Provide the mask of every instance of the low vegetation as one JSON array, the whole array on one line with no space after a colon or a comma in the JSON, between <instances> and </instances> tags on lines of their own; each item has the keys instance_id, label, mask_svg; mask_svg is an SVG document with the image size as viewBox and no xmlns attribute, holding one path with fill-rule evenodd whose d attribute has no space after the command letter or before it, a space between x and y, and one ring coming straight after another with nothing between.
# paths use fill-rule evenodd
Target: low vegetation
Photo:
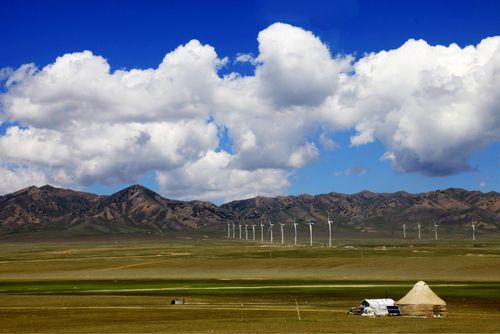
<instances>
[{"instance_id":1,"label":"low vegetation","mask_svg":"<svg viewBox=\"0 0 500 334\"><path fill-rule=\"evenodd\" d=\"M93 238L73 240L4 240L0 246L0 316L2 320L1 332L61 333L214 332L270 333L289 332L497 332L500 325L500 245L499 240L426 242L370 240L335 240L335 247L280 246L240 241L213 240L205 237L180 238L151 236L137 237ZM347 310L365 298L387 296L396 299L402 297L417 280L425 280L448 304L450 316L446 318L382 318L370 319L347 315ZM173 298L185 298L186 305L170 305ZM301 321L297 317L295 299L299 306Z\"/></svg>"}]
</instances>

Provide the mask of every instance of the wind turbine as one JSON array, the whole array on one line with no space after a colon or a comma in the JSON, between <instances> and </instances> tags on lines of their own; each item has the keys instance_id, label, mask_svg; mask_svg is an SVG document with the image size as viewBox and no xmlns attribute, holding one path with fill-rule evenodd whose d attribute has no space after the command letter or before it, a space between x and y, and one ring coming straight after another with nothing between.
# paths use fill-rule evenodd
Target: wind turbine
<instances>
[{"instance_id":1,"label":"wind turbine","mask_svg":"<svg viewBox=\"0 0 500 334\"><path fill-rule=\"evenodd\" d=\"M331 224L334 222L330 220L330 216L328 212L328 219L327 223L328 221L329 233L329 247L333 246L332 245L332 237L331 235L332 233Z\"/></svg>"},{"instance_id":2,"label":"wind turbine","mask_svg":"<svg viewBox=\"0 0 500 334\"><path fill-rule=\"evenodd\" d=\"M307 224L309 225L310 237L310 246L312 246L313 242L312 230L312 226L314 223L313 224L310 220Z\"/></svg>"},{"instance_id":3,"label":"wind turbine","mask_svg":"<svg viewBox=\"0 0 500 334\"><path fill-rule=\"evenodd\" d=\"M248 226L245 222L244 227L245 225L245 240L248 240Z\"/></svg>"},{"instance_id":4,"label":"wind turbine","mask_svg":"<svg viewBox=\"0 0 500 334\"><path fill-rule=\"evenodd\" d=\"M232 232L232 236L234 240L235 238L235 227L236 227L233 221L232 225L233 231Z\"/></svg>"},{"instance_id":5,"label":"wind turbine","mask_svg":"<svg viewBox=\"0 0 500 334\"><path fill-rule=\"evenodd\" d=\"M472 239L474 242L475 238L475 233L476 227L475 223L472 223Z\"/></svg>"},{"instance_id":6,"label":"wind turbine","mask_svg":"<svg viewBox=\"0 0 500 334\"><path fill-rule=\"evenodd\" d=\"M270 232L270 242L272 245L273 241L273 231L272 227L273 229L274 224L271 223L270 219L269 218L269 224L270 228L269 226Z\"/></svg>"},{"instance_id":7,"label":"wind turbine","mask_svg":"<svg viewBox=\"0 0 500 334\"><path fill-rule=\"evenodd\" d=\"M263 243L263 231L264 225L262 221L262 218L260 223L261 229L261 243Z\"/></svg>"},{"instance_id":8,"label":"wind turbine","mask_svg":"<svg viewBox=\"0 0 500 334\"><path fill-rule=\"evenodd\" d=\"M241 224L238 225L239 229L239 238L241 241L242 237L242 228Z\"/></svg>"},{"instance_id":9,"label":"wind turbine","mask_svg":"<svg viewBox=\"0 0 500 334\"><path fill-rule=\"evenodd\" d=\"M435 240L438 240L438 225L435 221L434 223L435 235Z\"/></svg>"},{"instance_id":10,"label":"wind turbine","mask_svg":"<svg viewBox=\"0 0 500 334\"><path fill-rule=\"evenodd\" d=\"M294 229L294 244L296 247L297 243L297 225L298 225L295 220L295 217L294 219L294 223L293 221Z\"/></svg>"},{"instance_id":11,"label":"wind turbine","mask_svg":"<svg viewBox=\"0 0 500 334\"><path fill-rule=\"evenodd\" d=\"M421 239L421 227L420 223L417 224L418 230L418 239Z\"/></svg>"},{"instance_id":12,"label":"wind turbine","mask_svg":"<svg viewBox=\"0 0 500 334\"><path fill-rule=\"evenodd\" d=\"M253 224L250 226L252 226L253 236L253 241L255 241L255 226L257 225Z\"/></svg>"},{"instance_id":13,"label":"wind turbine","mask_svg":"<svg viewBox=\"0 0 500 334\"><path fill-rule=\"evenodd\" d=\"M280 224L281 232L281 243L283 246L284 242L284 228L285 224L283 223L278 223Z\"/></svg>"},{"instance_id":14,"label":"wind turbine","mask_svg":"<svg viewBox=\"0 0 500 334\"><path fill-rule=\"evenodd\" d=\"M402 225L403 231L403 238L406 239L406 224L404 224Z\"/></svg>"}]
</instances>

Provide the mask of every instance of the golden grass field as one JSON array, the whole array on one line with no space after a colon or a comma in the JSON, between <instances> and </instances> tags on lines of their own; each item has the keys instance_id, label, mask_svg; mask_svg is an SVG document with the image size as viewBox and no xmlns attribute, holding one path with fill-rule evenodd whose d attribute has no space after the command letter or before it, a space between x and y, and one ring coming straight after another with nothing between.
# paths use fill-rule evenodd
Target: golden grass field
<instances>
[{"instance_id":1,"label":"golden grass field","mask_svg":"<svg viewBox=\"0 0 500 334\"><path fill-rule=\"evenodd\" d=\"M387 333L400 332L479 333L500 331L500 241L432 241L336 240L333 249L317 243L314 247L299 246L295 247L197 237L189 238L137 236L133 237L27 240L4 239L0 245L0 333L138 333L165 332L188 333L226 333L380 332ZM417 280L425 280L448 304L450 316L446 318L418 318L396 317L372 319L346 315L347 310L365 298L382 297L386 294L395 299L402 297ZM175 297L185 297L186 305L169 305ZM295 298L298 304L302 320L297 319Z\"/></svg>"}]
</instances>

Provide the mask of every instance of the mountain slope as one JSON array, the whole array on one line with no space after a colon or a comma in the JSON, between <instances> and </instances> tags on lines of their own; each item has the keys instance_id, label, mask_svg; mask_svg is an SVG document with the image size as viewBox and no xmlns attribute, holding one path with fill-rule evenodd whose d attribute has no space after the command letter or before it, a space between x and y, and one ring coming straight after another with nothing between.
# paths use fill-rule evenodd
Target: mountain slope
<instances>
[{"instance_id":1,"label":"mountain slope","mask_svg":"<svg viewBox=\"0 0 500 334\"><path fill-rule=\"evenodd\" d=\"M99 202L102 197L97 195L65 189L56 188L47 185L39 188L32 186L4 196L0 196L0 225L3 230L8 230L37 229L63 219L69 222L79 218L81 215L85 215L92 206Z\"/></svg>"},{"instance_id":2,"label":"mountain slope","mask_svg":"<svg viewBox=\"0 0 500 334\"><path fill-rule=\"evenodd\" d=\"M134 185L105 198L90 210L91 219L95 221L127 223L137 227L147 227L154 230L177 230L187 228L196 228L206 224L218 222L227 217L226 213L213 204L204 202L188 202L165 199L158 194L140 185Z\"/></svg>"},{"instance_id":3,"label":"mountain slope","mask_svg":"<svg viewBox=\"0 0 500 334\"><path fill-rule=\"evenodd\" d=\"M470 192L462 189L449 189L411 195L405 192L387 193L374 193L366 191L350 195L336 193L322 194L314 196L309 195L289 196L272 198L260 197L227 203L221 207L233 213L235 219L259 219L263 217L291 221L295 218L303 220L326 221L329 213L332 219L354 226L376 226L380 224L400 224L410 222L434 222L445 224L469 224L473 222L479 222L490 229L498 229L500 224L500 194L495 192L485 193L474 191Z\"/></svg>"},{"instance_id":4,"label":"mountain slope","mask_svg":"<svg viewBox=\"0 0 500 334\"><path fill-rule=\"evenodd\" d=\"M0 229L6 232L51 229L64 230L71 229L76 231L83 230L98 232L119 232L176 230L197 228L204 225L221 221L229 216L226 212L213 204L199 201L187 202L165 199L158 194L140 185L134 185L109 196L101 196L64 189L55 188L47 185L39 188L33 186L8 195L0 197Z\"/></svg>"},{"instance_id":5,"label":"mountain slope","mask_svg":"<svg viewBox=\"0 0 500 334\"><path fill-rule=\"evenodd\" d=\"M316 195L280 196L274 198L260 197L230 202L219 207L209 202L195 201L188 202L167 199L141 185L134 185L108 196L103 196L66 189L57 188L47 185L39 188L33 186L0 197L0 229L3 233L42 230L66 231L78 233L85 231L94 233L179 230L194 229L227 221L252 222L270 219L274 221L326 221L328 215L339 224L359 230L376 231L387 225L397 226L406 223L431 223L436 222L443 225L467 225L474 221L485 229L500 230L500 194L493 192L485 193L460 189L449 189L417 194L410 194L405 192L387 193L376 193L365 191L351 195L332 193Z\"/></svg>"}]
</instances>

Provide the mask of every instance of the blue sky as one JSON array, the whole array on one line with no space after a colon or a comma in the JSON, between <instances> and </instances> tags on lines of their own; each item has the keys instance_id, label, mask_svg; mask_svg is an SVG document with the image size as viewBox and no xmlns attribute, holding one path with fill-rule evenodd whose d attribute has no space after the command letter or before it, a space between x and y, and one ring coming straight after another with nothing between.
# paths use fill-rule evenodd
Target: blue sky
<instances>
[{"instance_id":1,"label":"blue sky","mask_svg":"<svg viewBox=\"0 0 500 334\"><path fill-rule=\"evenodd\" d=\"M236 71L243 76L253 76L255 65L234 61L239 54L259 55L258 34L277 21L312 33L328 48L332 57L351 55L354 63L368 53L399 49L409 39L423 39L431 46L457 44L462 48L468 45L476 45L486 38L500 35L499 1L491 1L262 1L3 1L0 5L1 44L0 68L15 70L24 64L34 63L40 69L66 54L89 50L96 56L104 57L111 71L122 70L157 68L166 54L194 39L213 47L219 59L230 59L218 69L219 77ZM337 144L334 150L319 144L320 126L316 123L301 128L302 142L290 143L290 156L307 146L306 142L314 145L315 153L303 163L265 165L262 161L269 152L265 151L257 163L239 155L231 136L237 131L229 125L234 116L215 116L219 134L216 151L227 151L237 160L238 170L260 171L254 178L262 180L268 167L280 175L277 182L288 182L271 191L265 191L265 186L244 192L226 192L223 185L214 185L218 190L196 189L189 182L216 184L214 180L189 177L167 165L163 181L157 178L156 170L161 163L152 158L150 165L135 166L130 162L110 167L106 165L106 170L72 177L70 158L61 158L61 163L47 163L34 158L12 153L0 157L6 171L4 177L35 175L25 181L41 180L101 193L110 193L136 181L169 196L188 199L200 197L218 202L261 192L266 195L335 192L353 193L365 189L378 192L398 191L419 192L451 187L499 191L500 147L497 122L500 111L498 105L484 115L496 115L493 125L484 130L490 138L482 140L481 135L443 146L443 150L459 150L463 142L467 167L446 164L447 154L437 159L434 151L429 153L420 144L402 148L385 135L383 126L374 130L375 138L361 145L353 145L352 138L358 134L370 117L349 126L331 125L326 132L329 139ZM0 137L13 125L63 132L61 128L49 125L60 120L48 114L43 123L16 117L4 101L3 113ZM380 159L386 151L399 151L401 162ZM420 157L420 167L409 166L415 154ZM14 89L4 86L1 91L4 96L16 93ZM20 136L19 143L35 147ZM154 138L153 134L144 130L145 139ZM475 102L464 101L464 105L473 107ZM253 175L241 182L253 182ZM493 93L492 101L498 101L498 94ZM214 145L208 137L206 146ZM434 172L443 167L446 173ZM259 142L258 129L254 131ZM235 181L235 188L242 187ZM87 117L94 118L92 111Z\"/></svg>"}]
</instances>

